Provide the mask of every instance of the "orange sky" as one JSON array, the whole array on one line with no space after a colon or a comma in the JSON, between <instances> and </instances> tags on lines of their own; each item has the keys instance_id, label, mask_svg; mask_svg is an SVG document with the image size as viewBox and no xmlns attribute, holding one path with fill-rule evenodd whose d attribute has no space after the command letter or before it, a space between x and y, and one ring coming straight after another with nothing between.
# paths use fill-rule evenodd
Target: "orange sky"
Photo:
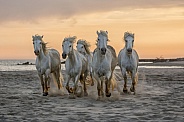
<instances>
[{"instance_id":1,"label":"orange sky","mask_svg":"<svg viewBox=\"0 0 184 122\"><path fill-rule=\"evenodd\" d=\"M0 4L0 14L2 18L0 20L0 59L34 59L35 57L33 52L32 35L37 34L44 35L44 41L49 43L49 47L55 48L62 54L61 45L63 38L70 35L85 39L91 43L91 50L95 49L95 41L97 37L96 32L98 30L107 30L109 33L110 44L116 49L117 54L119 53L120 49L124 47L124 43L122 39L125 31L130 31L135 33L135 48L139 54L140 58L154 58L162 56L165 58L169 58L184 57L184 6L180 0L176 2L169 0L163 0L163 3L158 0L147 2L144 0L138 0L138 3L124 1L124 2L117 0L117 3L113 3L109 0L107 0L106 7L103 7L104 0L101 2L94 0L94 3L81 0L77 1L84 2L85 7L80 8L73 5L78 4L79 7L83 6L71 0L68 3L63 0L55 0L56 3L51 3L47 0L43 1L45 2L42 9L35 5L34 2L24 3L23 0L17 0L17 4L11 2L11 0L7 0L6 2ZM61 7L57 4L65 5L69 7ZM18 2L24 4L26 5L19 5ZM1 9L4 9L4 14L2 11ZM3 8L8 8L7 11Z\"/></svg>"}]
</instances>

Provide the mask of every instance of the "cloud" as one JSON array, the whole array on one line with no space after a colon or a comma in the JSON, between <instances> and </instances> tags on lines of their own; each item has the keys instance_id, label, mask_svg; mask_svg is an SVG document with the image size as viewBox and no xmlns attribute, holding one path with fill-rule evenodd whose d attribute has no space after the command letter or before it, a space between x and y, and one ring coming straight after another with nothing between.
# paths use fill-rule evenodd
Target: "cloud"
<instances>
[{"instance_id":1,"label":"cloud","mask_svg":"<svg viewBox=\"0 0 184 122\"><path fill-rule=\"evenodd\" d=\"M67 19L77 15L93 13L98 12L104 12L115 11L121 9L127 8L131 9L142 8L147 8L168 7L178 6L181 7L184 7L183 0L125 0L89 0L39 0L0 0L0 22L13 21L23 21L32 22L36 21L40 19L51 17L56 17L62 19ZM75 20L73 20L73 23L75 23Z\"/></svg>"}]
</instances>

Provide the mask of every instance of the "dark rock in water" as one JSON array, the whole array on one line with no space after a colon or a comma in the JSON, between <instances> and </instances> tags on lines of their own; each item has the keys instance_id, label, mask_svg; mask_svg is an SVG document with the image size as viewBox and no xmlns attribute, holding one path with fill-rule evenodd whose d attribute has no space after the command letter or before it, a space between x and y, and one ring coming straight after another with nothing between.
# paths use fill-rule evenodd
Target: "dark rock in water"
<instances>
[{"instance_id":1,"label":"dark rock in water","mask_svg":"<svg viewBox=\"0 0 184 122\"><path fill-rule=\"evenodd\" d=\"M21 64L18 63L17 65L34 65L34 64L27 62L25 62Z\"/></svg>"}]
</instances>

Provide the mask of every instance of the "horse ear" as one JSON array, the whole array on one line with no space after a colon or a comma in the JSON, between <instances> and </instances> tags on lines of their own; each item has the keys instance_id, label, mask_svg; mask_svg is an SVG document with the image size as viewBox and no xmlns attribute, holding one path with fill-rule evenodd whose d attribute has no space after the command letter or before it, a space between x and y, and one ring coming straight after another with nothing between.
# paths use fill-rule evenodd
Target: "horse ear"
<instances>
[{"instance_id":1,"label":"horse ear","mask_svg":"<svg viewBox=\"0 0 184 122\"><path fill-rule=\"evenodd\" d=\"M108 34L108 31L105 32Z\"/></svg>"},{"instance_id":2,"label":"horse ear","mask_svg":"<svg viewBox=\"0 0 184 122\"><path fill-rule=\"evenodd\" d=\"M99 35L98 29L96 33L98 34L96 35Z\"/></svg>"},{"instance_id":3,"label":"horse ear","mask_svg":"<svg viewBox=\"0 0 184 122\"><path fill-rule=\"evenodd\" d=\"M40 37L43 38L43 35Z\"/></svg>"},{"instance_id":4,"label":"horse ear","mask_svg":"<svg viewBox=\"0 0 184 122\"><path fill-rule=\"evenodd\" d=\"M32 37L34 41L34 36L32 36Z\"/></svg>"}]
</instances>

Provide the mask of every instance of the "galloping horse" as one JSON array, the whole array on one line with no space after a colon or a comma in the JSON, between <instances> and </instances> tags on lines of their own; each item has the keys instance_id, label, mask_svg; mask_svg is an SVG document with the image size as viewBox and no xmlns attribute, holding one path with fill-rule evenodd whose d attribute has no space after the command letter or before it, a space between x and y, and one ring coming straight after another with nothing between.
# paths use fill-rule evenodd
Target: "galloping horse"
<instances>
[{"instance_id":1,"label":"galloping horse","mask_svg":"<svg viewBox=\"0 0 184 122\"><path fill-rule=\"evenodd\" d=\"M63 51L62 55L63 59L66 59L65 65L66 71L66 82L67 80L66 89L67 89L69 93L73 93L73 96L75 97L74 95L77 94L78 83L79 79L84 82L84 96L86 96L88 95L86 87L86 83L85 83L87 75L88 74L87 69L88 63L86 58L80 53L74 49L73 48L73 44L75 43L76 37L74 36L72 37L68 37L64 38L63 42L62 43L62 47ZM74 82L74 87L73 89L69 88L69 81L72 79ZM67 55L68 57L66 60Z\"/></svg>"},{"instance_id":2,"label":"galloping horse","mask_svg":"<svg viewBox=\"0 0 184 122\"><path fill-rule=\"evenodd\" d=\"M90 76L92 81L91 82L91 86L95 85L94 84L94 82L92 76L92 64L91 66L92 60L92 56L90 52L90 48L89 50L90 45L86 40L80 39L77 41L77 45L76 48L77 46L77 51L84 55L87 59L88 61L88 73Z\"/></svg>"},{"instance_id":3,"label":"galloping horse","mask_svg":"<svg viewBox=\"0 0 184 122\"><path fill-rule=\"evenodd\" d=\"M134 34L132 33L126 32L124 33L125 47L119 52L118 59L118 65L120 66L122 75L123 75L124 81L124 85L123 92L127 93L125 92L129 91L127 89L127 77L126 72L127 72L131 75L132 81L132 85L130 89L130 91L135 93L135 86L137 82L138 78L137 71L138 71L138 67L139 57L137 53L133 48L134 38Z\"/></svg>"},{"instance_id":4,"label":"galloping horse","mask_svg":"<svg viewBox=\"0 0 184 122\"><path fill-rule=\"evenodd\" d=\"M110 87L112 83L111 79L112 81L113 72L117 64L117 59L115 51L113 47L108 45L107 44L108 40L109 41L108 37L108 33L109 32L100 30L100 32L97 31L98 38L97 41L97 47L94 52L92 62L92 66L93 76L96 80L97 81L98 99L100 99L101 94L103 98L104 94L103 89L103 82L105 78L105 84L106 88L105 93L106 91L106 97L110 97L111 95L110 91Z\"/></svg>"},{"instance_id":5,"label":"galloping horse","mask_svg":"<svg viewBox=\"0 0 184 122\"><path fill-rule=\"evenodd\" d=\"M42 40L43 36L35 35L36 36L32 36L33 40L34 52L37 57L36 58L36 68L38 72L38 73L41 83L43 91L43 96L47 96L48 94L48 86L46 85L50 85L51 73L53 73L57 81L58 88L59 90L62 86L62 83L60 83L60 76L62 79L61 72L61 68L60 55L58 51L54 49L47 49L46 44L48 43L46 43Z\"/></svg>"}]
</instances>

